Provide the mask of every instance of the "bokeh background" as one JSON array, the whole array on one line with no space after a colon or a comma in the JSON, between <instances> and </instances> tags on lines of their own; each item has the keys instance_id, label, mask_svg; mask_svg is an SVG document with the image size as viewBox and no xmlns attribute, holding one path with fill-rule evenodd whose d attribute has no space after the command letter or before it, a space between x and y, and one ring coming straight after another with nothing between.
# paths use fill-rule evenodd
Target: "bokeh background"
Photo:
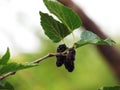
<instances>
[{"instance_id":1,"label":"bokeh background","mask_svg":"<svg viewBox=\"0 0 120 90\"><path fill-rule=\"evenodd\" d=\"M118 84L117 80L113 72L107 63L101 55L93 45L88 45L77 49L77 52L75 64L75 70L71 73L70 73L66 71L63 65L61 68L57 68L55 65L56 60L55 57L42 61L38 67L36 67L29 69L23 70L16 73L16 75L7 78L7 79L15 88L15 90L96 90L101 87L104 86L113 86ZM56 48L60 43L56 44L51 41L44 33L41 26L40 25L40 20L39 11L48 12L42 1L43 0L0 0L0 54L2 55L5 51L7 47L9 47L11 52L11 61L18 62L18 63L29 62L33 61L51 52L56 52ZM120 39L119 41L120 33L120 27L119 23L120 19L119 5L120 1L118 0L74 0L74 2L82 8L88 16L98 24L105 34L112 38L117 43L116 45L119 50ZM82 30L82 28L79 28L81 29L75 31L76 40L79 39L79 34ZM67 45L71 45L71 36L68 36L65 40Z\"/></svg>"}]
</instances>

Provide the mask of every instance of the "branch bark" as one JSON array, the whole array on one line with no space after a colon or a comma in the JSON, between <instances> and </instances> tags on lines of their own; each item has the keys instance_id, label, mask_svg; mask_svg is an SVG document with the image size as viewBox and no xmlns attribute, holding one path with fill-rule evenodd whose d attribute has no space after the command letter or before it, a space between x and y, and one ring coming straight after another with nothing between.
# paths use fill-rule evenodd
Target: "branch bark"
<instances>
[{"instance_id":1,"label":"branch bark","mask_svg":"<svg viewBox=\"0 0 120 90\"><path fill-rule=\"evenodd\" d=\"M9 72L5 74L1 76L0 75L0 80L2 80L7 77L15 74L17 72Z\"/></svg>"},{"instance_id":2,"label":"branch bark","mask_svg":"<svg viewBox=\"0 0 120 90\"><path fill-rule=\"evenodd\" d=\"M107 37L101 30L94 22L94 21L91 20L84 12L84 11L73 2L71 1L73 0L58 0L58 1L74 10L80 17L82 20L83 24L82 26L86 29L91 31L99 36L100 38L104 39L108 38ZM115 47L106 45L98 45L96 46L97 48L101 53L104 57L106 61L107 62L108 62L111 67L116 75L119 81L120 79L120 51L118 51Z\"/></svg>"},{"instance_id":3,"label":"branch bark","mask_svg":"<svg viewBox=\"0 0 120 90\"><path fill-rule=\"evenodd\" d=\"M38 59L30 63L36 64L39 63L44 60L51 57L56 56L62 55L62 53L50 53L46 55L41 58ZM9 72L0 76L0 80L2 80L12 75L15 75L17 73L15 72Z\"/></svg>"}]
</instances>

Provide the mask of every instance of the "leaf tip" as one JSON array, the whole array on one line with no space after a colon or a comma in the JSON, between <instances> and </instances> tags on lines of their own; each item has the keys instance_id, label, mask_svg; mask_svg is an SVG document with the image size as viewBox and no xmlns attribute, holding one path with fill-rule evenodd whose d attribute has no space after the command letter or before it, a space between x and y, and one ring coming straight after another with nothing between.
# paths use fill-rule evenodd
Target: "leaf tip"
<instances>
[{"instance_id":1,"label":"leaf tip","mask_svg":"<svg viewBox=\"0 0 120 90\"><path fill-rule=\"evenodd\" d=\"M8 46L7 48L7 52L10 52L10 50Z\"/></svg>"}]
</instances>

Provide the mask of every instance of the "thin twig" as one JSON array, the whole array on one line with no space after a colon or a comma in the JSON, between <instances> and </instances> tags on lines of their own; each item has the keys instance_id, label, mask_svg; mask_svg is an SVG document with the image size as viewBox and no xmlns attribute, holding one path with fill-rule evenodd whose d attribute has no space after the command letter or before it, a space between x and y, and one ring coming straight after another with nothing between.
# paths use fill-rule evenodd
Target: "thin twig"
<instances>
[{"instance_id":1,"label":"thin twig","mask_svg":"<svg viewBox=\"0 0 120 90\"><path fill-rule=\"evenodd\" d=\"M41 58L36 60L30 63L36 64L46 59L51 57L56 56L63 55L60 53L50 53L46 55ZM9 72L0 76L0 80L2 80L8 77L8 76L15 75L16 72Z\"/></svg>"},{"instance_id":2,"label":"thin twig","mask_svg":"<svg viewBox=\"0 0 120 90\"><path fill-rule=\"evenodd\" d=\"M36 60L31 63L35 64L41 62L41 61L50 57L56 56L58 54L51 53L49 54L48 54L39 59Z\"/></svg>"},{"instance_id":3,"label":"thin twig","mask_svg":"<svg viewBox=\"0 0 120 90\"><path fill-rule=\"evenodd\" d=\"M17 72L9 72L5 74L0 76L0 80L2 80L7 77L11 75L13 75Z\"/></svg>"}]
</instances>

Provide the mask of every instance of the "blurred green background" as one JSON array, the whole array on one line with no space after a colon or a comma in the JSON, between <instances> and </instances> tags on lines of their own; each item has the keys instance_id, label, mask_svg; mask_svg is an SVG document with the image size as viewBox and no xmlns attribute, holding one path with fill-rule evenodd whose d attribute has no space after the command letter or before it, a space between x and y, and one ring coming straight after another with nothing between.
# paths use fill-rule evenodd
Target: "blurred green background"
<instances>
[{"instance_id":1,"label":"blurred green background","mask_svg":"<svg viewBox=\"0 0 120 90\"><path fill-rule=\"evenodd\" d=\"M104 60L104 59L97 50L94 45L87 45L77 49L75 64L75 70L71 73L66 70L63 66L59 68L55 66L56 58L54 57L50 58L40 62L39 66L17 72L16 75L8 77L7 80L8 81L15 87L15 90L96 90L101 87L104 86L112 86L117 85L117 80L114 74L108 64ZM13 61L20 62L30 62L35 60L51 52L56 52L56 48L58 45L53 43L52 41L44 39L41 39L42 46L41 44L40 50L39 48L37 53L21 53L18 55L12 58Z\"/></svg>"}]
</instances>

